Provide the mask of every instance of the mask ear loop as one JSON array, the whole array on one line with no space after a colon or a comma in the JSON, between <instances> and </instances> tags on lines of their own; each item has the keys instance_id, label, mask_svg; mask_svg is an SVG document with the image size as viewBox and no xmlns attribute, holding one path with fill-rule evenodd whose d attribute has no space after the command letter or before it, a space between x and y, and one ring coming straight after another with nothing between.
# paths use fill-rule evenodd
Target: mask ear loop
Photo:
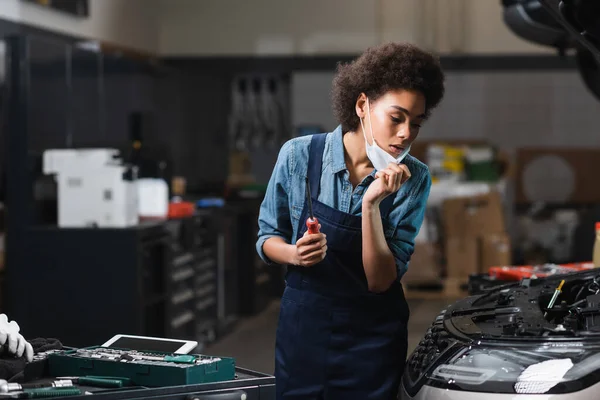
<instances>
[{"instance_id":1,"label":"mask ear loop","mask_svg":"<svg viewBox=\"0 0 600 400\"><path fill-rule=\"evenodd\" d=\"M367 144L368 146L368 142L366 136L366 131L365 131L363 122L363 118L359 118L365 141Z\"/></svg>"},{"instance_id":2,"label":"mask ear loop","mask_svg":"<svg viewBox=\"0 0 600 400\"><path fill-rule=\"evenodd\" d=\"M372 138L373 146L376 144L372 128L372 123L370 115L370 102L368 97L367 99L367 108L369 120L370 131Z\"/></svg>"},{"instance_id":3,"label":"mask ear loop","mask_svg":"<svg viewBox=\"0 0 600 400\"><path fill-rule=\"evenodd\" d=\"M363 133L363 136L365 140L366 146L368 147L370 146L367 139L366 135L366 131L364 127L363 118L359 118L359 119ZM367 101L368 103L368 99L367 97Z\"/></svg>"},{"instance_id":4,"label":"mask ear loop","mask_svg":"<svg viewBox=\"0 0 600 400\"><path fill-rule=\"evenodd\" d=\"M367 109L369 120L371 136L372 136L372 143L374 144L369 144L366 135L366 131L364 127L363 118L359 118L361 125L361 126L363 133L364 138L367 146L371 146L375 145L375 142L371 123L370 114L370 109L369 100L368 97L366 101L367 103Z\"/></svg>"}]
</instances>

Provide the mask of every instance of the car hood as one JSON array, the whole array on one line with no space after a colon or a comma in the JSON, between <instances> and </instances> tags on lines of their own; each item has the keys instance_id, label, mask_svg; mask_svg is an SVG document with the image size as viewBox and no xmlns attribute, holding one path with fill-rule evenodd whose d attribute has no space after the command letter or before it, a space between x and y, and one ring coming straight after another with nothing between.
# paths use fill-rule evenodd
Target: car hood
<instances>
[{"instance_id":1,"label":"car hood","mask_svg":"<svg viewBox=\"0 0 600 400\"><path fill-rule=\"evenodd\" d=\"M539 2L558 23L563 26L568 33L584 47L600 59L600 1L596 0L539 0Z\"/></svg>"},{"instance_id":2,"label":"car hood","mask_svg":"<svg viewBox=\"0 0 600 400\"><path fill-rule=\"evenodd\" d=\"M408 394L413 396L425 385L433 387L470 392L517 394L563 394L577 392L600 382L600 268L587 271L538 279L527 279L491 289L482 294L468 297L451 305L437 316L409 358L403 378L403 386Z\"/></svg>"},{"instance_id":3,"label":"car hood","mask_svg":"<svg viewBox=\"0 0 600 400\"><path fill-rule=\"evenodd\" d=\"M600 270L593 270L543 279L526 279L520 282L497 287L483 294L466 298L451 305L443 314L445 329L458 338L469 340L491 340L506 339L533 340L560 338L600 338ZM562 281L563 283L552 307L548 307Z\"/></svg>"}]
</instances>

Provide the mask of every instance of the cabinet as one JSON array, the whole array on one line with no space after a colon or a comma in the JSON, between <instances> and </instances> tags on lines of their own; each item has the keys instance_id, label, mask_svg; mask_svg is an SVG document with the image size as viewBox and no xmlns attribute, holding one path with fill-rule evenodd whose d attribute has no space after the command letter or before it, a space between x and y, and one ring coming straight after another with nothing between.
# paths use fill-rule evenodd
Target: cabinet
<instances>
[{"instance_id":1,"label":"cabinet","mask_svg":"<svg viewBox=\"0 0 600 400\"><path fill-rule=\"evenodd\" d=\"M253 315L263 310L267 305L271 299L269 268L277 268L275 267L268 267L259 257L255 249L255 245L257 237L257 214L251 210L243 210L246 212L241 212L238 217L238 227L240 240L238 242L238 257L240 276L239 281L240 285L239 289L240 311L242 315Z\"/></svg>"},{"instance_id":2,"label":"cabinet","mask_svg":"<svg viewBox=\"0 0 600 400\"><path fill-rule=\"evenodd\" d=\"M221 216L202 213L189 218L168 221L165 225L170 237L171 265L167 273L167 308L166 335L170 337L193 338L202 342L214 340L217 326L218 292L219 279L218 275L219 257L218 247L219 239L222 233L218 228L218 220Z\"/></svg>"},{"instance_id":3,"label":"cabinet","mask_svg":"<svg viewBox=\"0 0 600 400\"><path fill-rule=\"evenodd\" d=\"M230 262L238 272L237 297L239 314L248 316L256 314L265 309L271 301L282 293L284 281L284 267L277 265L270 266L264 263L257 254L256 245L258 230L258 217L260 205L260 200L245 200L237 202L231 202L224 212L230 219L228 230L230 232L226 253L231 255Z\"/></svg>"},{"instance_id":4,"label":"cabinet","mask_svg":"<svg viewBox=\"0 0 600 400\"><path fill-rule=\"evenodd\" d=\"M8 316L20 323L22 333L27 337L55 337L66 345L77 347L99 345L114 335L121 333L197 340L202 344L214 338L217 324L218 292L218 239L221 235L216 222L219 214L207 212L190 218L163 222L143 223L135 227L124 229L58 229L54 227L31 227L24 236L27 241L12 255L10 266L7 270L5 290Z\"/></svg>"}]
</instances>

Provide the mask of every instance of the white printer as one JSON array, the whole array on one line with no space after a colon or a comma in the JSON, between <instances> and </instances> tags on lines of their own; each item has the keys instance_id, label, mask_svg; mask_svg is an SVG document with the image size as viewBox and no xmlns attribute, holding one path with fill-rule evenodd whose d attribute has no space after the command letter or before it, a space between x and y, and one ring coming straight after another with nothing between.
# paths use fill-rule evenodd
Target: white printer
<instances>
[{"instance_id":1,"label":"white printer","mask_svg":"<svg viewBox=\"0 0 600 400\"><path fill-rule=\"evenodd\" d=\"M125 166L119 156L119 151L114 149L52 149L44 151L43 160L43 170L45 174L55 175L58 188L58 226L67 228L80 227L126 227L136 225L138 221L138 204L135 172L128 175L129 167Z\"/></svg>"}]
</instances>

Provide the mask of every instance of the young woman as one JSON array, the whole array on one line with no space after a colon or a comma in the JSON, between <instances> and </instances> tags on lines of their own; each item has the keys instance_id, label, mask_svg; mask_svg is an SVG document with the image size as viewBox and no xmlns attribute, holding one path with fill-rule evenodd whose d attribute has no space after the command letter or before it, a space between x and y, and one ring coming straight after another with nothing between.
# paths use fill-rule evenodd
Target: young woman
<instances>
[{"instance_id":1,"label":"young woman","mask_svg":"<svg viewBox=\"0 0 600 400\"><path fill-rule=\"evenodd\" d=\"M350 64L339 66L333 83L332 102L334 113L340 124L332 133L290 139L281 149L260 210L257 250L265 262L288 265L285 291L282 299L276 343L275 375L277 399L395 399L407 354L407 326L409 311L400 281L407 268L414 246L414 240L422 223L431 181L427 166L408 154L412 142L417 138L421 126L444 95L444 76L437 58L413 45L392 43L371 48ZM306 182L310 185L313 215L318 220L320 233L308 234L306 223L310 216Z\"/></svg>"}]
</instances>

